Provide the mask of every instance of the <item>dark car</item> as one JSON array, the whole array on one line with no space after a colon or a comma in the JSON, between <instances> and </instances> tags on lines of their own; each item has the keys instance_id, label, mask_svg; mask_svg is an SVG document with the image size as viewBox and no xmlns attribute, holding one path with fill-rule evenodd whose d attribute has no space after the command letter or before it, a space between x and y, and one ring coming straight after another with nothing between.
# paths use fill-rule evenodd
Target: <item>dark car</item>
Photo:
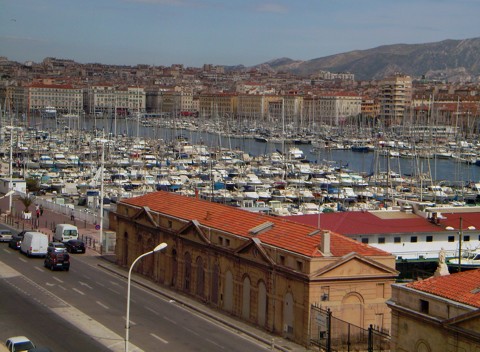
<instances>
[{"instance_id":1,"label":"dark car","mask_svg":"<svg viewBox=\"0 0 480 352\"><path fill-rule=\"evenodd\" d=\"M68 241L64 243L66 248L68 252L73 253L85 253L86 249L84 242L81 240L68 240Z\"/></svg>"},{"instance_id":2,"label":"dark car","mask_svg":"<svg viewBox=\"0 0 480 352\"><path fill-rule=\"evenodd\" d=\"M44 266L53 270L57 269L69 271L70 263L70 258L67 252L64 247L55 246L51 242L50 245L47 249L47 254L44 261Z\"/></svg>"},{"instance_id":3,"label":"dark car","mask_svg":"<svg viewBox=\"0 0 480 352\"><path fill-rule=\"evenodd\" d=\"M21 236L18 234L14 235L13 235L11 240L9 242L9 247L13 249L19 250L21 245L22 239L23 241L23 236Z\"/></svg>"}]
</instances>

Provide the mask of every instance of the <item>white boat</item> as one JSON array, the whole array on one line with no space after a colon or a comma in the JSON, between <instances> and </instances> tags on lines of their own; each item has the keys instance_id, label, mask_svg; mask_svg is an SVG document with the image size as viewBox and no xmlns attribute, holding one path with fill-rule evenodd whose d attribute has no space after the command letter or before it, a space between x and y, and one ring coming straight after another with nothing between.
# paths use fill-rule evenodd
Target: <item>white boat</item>
<instances>
[{"instance_id":1,"label":"white boat","mask_svg":"<svg viewBox=\"0 0 480 352\"><path fill-rule=\"evenodd\" d=\"M476 269L480 268L480 248L473 250L467 250L463 252L461 258L457 257L448 259L447 264L449 267L458 269L460 267L461 270L468 269Z\"/></svg>"}]
</instances>

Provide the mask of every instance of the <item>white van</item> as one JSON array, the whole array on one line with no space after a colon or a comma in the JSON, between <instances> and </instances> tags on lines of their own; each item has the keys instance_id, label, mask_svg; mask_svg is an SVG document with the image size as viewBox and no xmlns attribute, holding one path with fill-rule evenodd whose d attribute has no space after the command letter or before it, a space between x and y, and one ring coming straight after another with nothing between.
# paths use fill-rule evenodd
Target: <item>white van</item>
<instances>
[{"instance_id":1,"label":"white van","mask_svg":"<svg viewBox=\"0 0 480 352\"><path fill-rule=\"evenodd\" d=\"M45 257L47 253L48 243L49 241L48 236L42 233L33 231L31 232L26 232L23 239L21 243L20 250L21 252L26 254L28 257L33 256L38 256Z\"/></svg>"},{"instance_id":2,"label":"white van","mask_svg":"<svg viewBox=\"0 0 480 352\"><path fill-rule=\"evenodd\" d=\"M54 240L57 241L62 242L66 242L69 240L74 240L78 239L78 227L70 224L57 224L55 229L54 236Z\"/></svg>"}]
</instances>

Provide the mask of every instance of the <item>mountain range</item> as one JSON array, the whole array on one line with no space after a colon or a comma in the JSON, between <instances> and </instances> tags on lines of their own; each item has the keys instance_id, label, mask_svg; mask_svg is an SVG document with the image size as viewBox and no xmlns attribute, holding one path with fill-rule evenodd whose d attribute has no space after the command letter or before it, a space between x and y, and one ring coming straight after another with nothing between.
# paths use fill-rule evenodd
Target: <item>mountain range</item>
<instances>
[{"instance_id":1,"label":"mountain range","mask_svg":"<svg viewBox=\"0 0 480 352\"><path fill-rule=\"evenodd\" d=\"M458 81L478 81L480 77L480 37L460 40L445 40L438 42L419 44L399 44L387 45L365 50L357 50L304 61L282 58L269 61L253 67L262 70L268 70L288 72L302 76L310 76L323 71L328 71L333 73L346 72L353 73L356 80L365 80L380 79L398 72L416 78L446 80L451 82Z\"/></svg>"}]
</instances>

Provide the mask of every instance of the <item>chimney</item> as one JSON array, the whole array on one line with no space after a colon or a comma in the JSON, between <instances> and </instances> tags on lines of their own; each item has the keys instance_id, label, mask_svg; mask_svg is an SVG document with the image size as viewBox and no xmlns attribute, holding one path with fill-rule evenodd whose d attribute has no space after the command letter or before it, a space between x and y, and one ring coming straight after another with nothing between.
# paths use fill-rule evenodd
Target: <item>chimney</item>
<instances>
[{"instance_id":1,"label":"chimney","mask_svg":"<svg viewBox=\"0 0 480 352\"><path fill-rule=\"evenodd\" d=\"M329 230L323 230L322 233L322 237L320 245L319 243L319 248L321 252L322 252L324 256L332 256L331 249L331 235Z\"/></svg>"}]
</instances>

